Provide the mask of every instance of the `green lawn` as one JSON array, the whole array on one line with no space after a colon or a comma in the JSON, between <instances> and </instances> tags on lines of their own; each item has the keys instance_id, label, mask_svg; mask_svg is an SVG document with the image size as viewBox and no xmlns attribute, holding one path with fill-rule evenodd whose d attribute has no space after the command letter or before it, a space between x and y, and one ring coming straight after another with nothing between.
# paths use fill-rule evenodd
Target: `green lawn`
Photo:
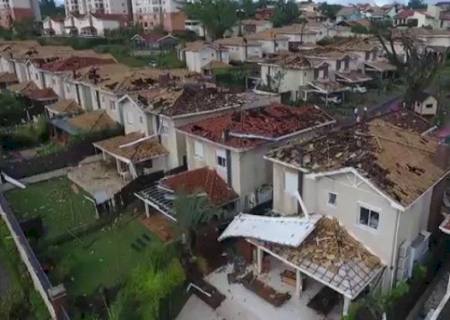
<instances>
[{"instance_id":1,"label":"green lawn","mask_svg":"<svg viewBox=\"0 0 450 320\"><path fill-rule=\"evenodd\" d=\"M15 189L6 193L6 196L14 212L19 219L26 219L40 216L42 219L47 232L45 239L51 239L67 232L67 230L74 230L83 225L95 222L95 209L92 203L84 197L82 191L76 187L72 187L72 183L66 177L54 179L39 183L27 185L26 189Z\"/></svg>"},{"instance_id":2,"label":"green lawn","mask_svg":"<svg viewBox=\"0 0 450 320\"><path fill-rule=\"evenodd\" d=\"M62 281L61 277L66 278L66 285L71 295L89 295L94 293L99 286L110 287L120 284L131 271L144 259L146 252L148 252L152 244L160 244L159 240L154 236L137 220L132 218L128 215L124 215L114 224L96 232L66 243L62 245L49 248L49 254L56 263L56 269L51 275L54 280ZM146 244L138 251L132 248L131 244L139 238ZM146 240L141 236L145 233L151 240Z\"/></svg>"}]
</instances>

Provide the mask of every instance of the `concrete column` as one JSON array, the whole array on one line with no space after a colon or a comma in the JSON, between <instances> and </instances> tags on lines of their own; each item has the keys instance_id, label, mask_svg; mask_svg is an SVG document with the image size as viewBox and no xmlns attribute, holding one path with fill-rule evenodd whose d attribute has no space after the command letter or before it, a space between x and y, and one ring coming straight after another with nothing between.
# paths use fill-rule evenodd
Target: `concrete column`
<instances>
[{"instance_id":1,"label":"concrete column","mask_svg":"<svg viewBox=\"0 0 450 320\"><path fill-rule=\"evenodd\" d=\"M347 316L348 314L351 301L349 298L344 296L344 301L343 312L343 316Z\"/></svg>"},{"instance_id":2,"label":"concrete column","mask_svg":"<svg viewBox=\"0 0 450 320\"><path fill-rule=\"evenodd\" d=\"M151 217L150 216L149 204L146 202L144 202L145 208L145 213L147 218Z\"/></svg>"},{"instance_id":3,"label":"concrete column","mask_svg":"<svg viewBox=\"0 0 450 320\"><path fill-rule=\"evenodd\" d=\"M295 293L297 297L300 297L302 292L303 287L302 289L303 281L302 276L300 270L297 269L296 272L296 286Z\"/></svg>"},{"instance_id":4,"label":"concrete column","mask_svg":"<svg viewBox=\"0 0 450 320\"><path fill-rule=\"evenodd\" d=\"M259 247L257 247L257 273L259 276L262 272L262 267L263 253L262 249Z\"/></svg>"}]
</instances>

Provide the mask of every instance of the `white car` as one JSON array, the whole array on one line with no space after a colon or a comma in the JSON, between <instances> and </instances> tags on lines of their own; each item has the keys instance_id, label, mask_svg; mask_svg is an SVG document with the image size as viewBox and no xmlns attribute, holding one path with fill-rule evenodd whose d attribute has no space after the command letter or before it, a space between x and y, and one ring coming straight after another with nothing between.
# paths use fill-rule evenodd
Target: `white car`
<instances>
[{"instance_id":1,"label":"white car","mask_svg":"<svg viewBox=\"0 0 450 320\"><path fill-rule=\"evenodd\" d=\"M367 93L367 88L359 85L357 85L351 88L352 93L353 92L360 93Z\"/></svg>"},{"instance_id":2,"label":"white car","mask_svg":"<svg viewBox=\"0 0 450 320\"><path fill-rule=\"evenodd\" d=\"M337 104L341 104L342 102L342 101L341 97L337 96L328 96L328 100L327 98L327 97L322 96L321 99L323 102L327 103L327 100L329 104L330 103Z\"/></svg>"}]
</instances>

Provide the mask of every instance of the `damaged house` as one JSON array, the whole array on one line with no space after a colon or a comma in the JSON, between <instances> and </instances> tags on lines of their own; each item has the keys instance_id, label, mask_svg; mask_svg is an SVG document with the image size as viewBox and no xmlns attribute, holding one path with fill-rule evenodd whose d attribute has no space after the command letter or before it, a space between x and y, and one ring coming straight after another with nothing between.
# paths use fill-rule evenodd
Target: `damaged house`
<instances>
[{"instance_id":1,"label":"damaged house","mask_svg":"<svg viewBox=\"0 0 450 320\"><path fill-rule=\"evenodd\" d=\"M430 234L436 230L441 220L440 213L444 182L449 170L447 148L432 137L422 134L431 127L429 123L411 112L400 111L375 118L352 127L337 130L307 142L294 142L269 152L265 157L273 166L273 210L271 217L244 215L238 215L221 236L221 240L232 237L244 238L256 252L256 274L280 272L291 277L283 288L305 300L306 309L312 308L324 315L333 314L348 314L350 303L359 297L369 288L377 287L387 290L393 287L397 282L411 277L414 266L425 258L429 247ZM326 295L333 305L324 306L317 301ZM298 227L291 227L283 220L300 223ZM271 277L259 276L264 280Z\"/></svg>"}]
</instances>

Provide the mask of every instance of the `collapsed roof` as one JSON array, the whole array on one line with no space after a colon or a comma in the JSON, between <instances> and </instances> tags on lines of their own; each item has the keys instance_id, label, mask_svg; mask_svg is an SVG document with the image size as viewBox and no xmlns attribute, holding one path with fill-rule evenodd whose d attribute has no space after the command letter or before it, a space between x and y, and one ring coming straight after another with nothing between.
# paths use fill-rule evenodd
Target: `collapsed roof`
<instances>
[{"instance_id":1,"label":"collapsed roof","mask_svg":"<svg viewBox=\"0 0 450 320\"><path fill-rule=\"evenodd\" d=\"M433 138L420 135L430 127L430 123L410 112L401 111L382 116L356 126L334 132L305 143L292 143L268 153L267 158L315 173L335 172L345 168L352 168L368 179L379 189L404 207L411 205L414 201L447 173L448 168L443 168L435 162L435 154L438 150L438 141Z\"/></svg>"},{"instance_id":2,"label":"collapsed roof","mask_svg":"<svg viewBox=\"0 0 450 320\"><path fill-rule=\"evenodd\" d=\"M332 117L318 107L313 106L293 107L277 104L265 105L267 106L228 113L224 115L192 123L178 129L185 134L201 138L230 147L240 149L250 149L262 144L278 141L289 136L300 133L301 131L312 130L316 128L333 124L335 121Z\"/></svg>"}]
</instances>

